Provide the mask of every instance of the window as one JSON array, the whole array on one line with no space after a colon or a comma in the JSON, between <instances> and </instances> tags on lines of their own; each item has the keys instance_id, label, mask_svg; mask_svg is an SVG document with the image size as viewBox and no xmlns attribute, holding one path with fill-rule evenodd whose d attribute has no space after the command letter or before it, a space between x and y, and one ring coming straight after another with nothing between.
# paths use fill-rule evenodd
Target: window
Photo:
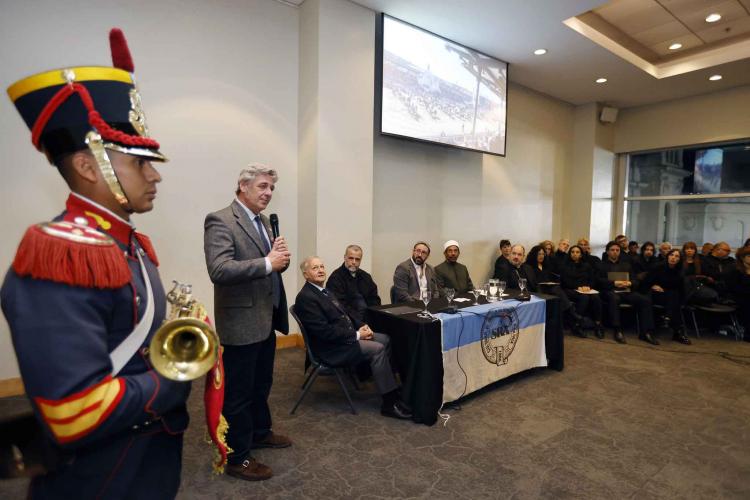
<instances>
[{"instance_id":1,"label":"window","mask_svg":"<svg viewBox=\"0 0 750 500\"><path fill-rule=\"evenodd\" d=\"M688 241L699 243L725 241L734 247L741 246L750 233L750 140L738 143L698 146L633 154L628 156L624 218L625 234L635 241L669 241L674 245L681 245Z\"/></svg>"}]
</instances>

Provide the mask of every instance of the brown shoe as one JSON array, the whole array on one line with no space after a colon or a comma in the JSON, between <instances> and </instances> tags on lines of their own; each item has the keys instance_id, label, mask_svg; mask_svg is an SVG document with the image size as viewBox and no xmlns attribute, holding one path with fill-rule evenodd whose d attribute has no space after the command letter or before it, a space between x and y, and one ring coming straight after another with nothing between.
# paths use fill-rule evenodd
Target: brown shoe
<instances>
[{"instance_id":1,"label":"brown shoe","mask_svg":"<svg viewBox=\"0 0 750 500\"><path fill-rule=\"evenodd\" d=\"M262 440L258 441L254 441L251 446L251 449L270 448L285 448L291 446L292 442L290 438L286 436L271 432Z\"/></svg>"},{"instance_id":2,"label":"brown shoe","mask_svg":"<svg viewBox=\"0 0 750 500\"><path fill-rule=\"evenodd\" d=\"M272 477L273 473L270 467L258 462L253 458L245 460L242 464L234 464L236 465L227 464L225 468L225 473L230 476L249 481L259 481L268 479Z\"/></svg>"}]
</instances>

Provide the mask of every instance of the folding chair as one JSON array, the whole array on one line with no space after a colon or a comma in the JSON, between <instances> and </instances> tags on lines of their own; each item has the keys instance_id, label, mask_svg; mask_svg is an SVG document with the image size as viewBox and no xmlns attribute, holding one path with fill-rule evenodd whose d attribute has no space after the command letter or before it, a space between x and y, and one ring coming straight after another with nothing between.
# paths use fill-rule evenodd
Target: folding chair
<instances>
[{"instance_id":1,"label":"folding chair","mask_svg":"<svg viewBox=\"0 0 750 500\"><path fill-rule=\"evenodd\" d=\"M735 306L725 304L711 303L713 304L700 305L696 304L692 305L687 305L684 309L690 313L692 320L695 332L697 338L700 338L699 327L696 318L696 311L701 311L710 314L724 314L728 315L735 333L735 339L738 341L743 339L744 337L735 313L737 309Z\"/></svg>"},{"instance_id":2,"label":"folding chair","mask_svg":"<svg viewBox=\"0 0 750 500\"><path fill-rule=\"evenodd\" d=\"M318 360L312 350L308 335L303 324L297 315L293 304L289 309L292 316L299 325L303 338L310 363L311 369L302 387L302 392L289 414L294 414L296 410L304 398L319 375L321 374L325 375L334 374L336 377L340 386L346 397L350 407L351 413L356 415L357 413L342 375L345 371L346 367L336 367L328 365Z\"/></svg>"}]
</instances>

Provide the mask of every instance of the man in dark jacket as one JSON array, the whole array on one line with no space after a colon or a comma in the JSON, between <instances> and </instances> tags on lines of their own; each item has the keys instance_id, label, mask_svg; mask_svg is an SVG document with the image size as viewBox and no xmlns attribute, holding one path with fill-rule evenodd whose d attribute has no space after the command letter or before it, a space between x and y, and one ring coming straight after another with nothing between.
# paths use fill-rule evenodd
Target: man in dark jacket
<instances>
[{"instance_id":1,"label":"man in dark jacket","mask_svg":"<svg viewBox=\"0 0 750 500\"><path fill-rule=\"evenodd\" d=\"M296 298L295 311L307 334L311 349L322 361L333 366L343 366L354 365L364 360L369 361L377 388L383 399L380 413L385 416L402 419L411 419L411 413L398 397L397 386L389 360L389 347L390 339L387 335L373 332L369 326L349 317L344 308L337 300L323 285L326 279L325 266L320 258L312 256L305 259L300 266L306 281Z\"/></svg>"},{"instance_id":2,"label":"man in dark jacket","mask_svg":"<svg viewBox=\"0 0 750 500\"><path fill-rule=\"evenodd\" d=\"M340 267L333 271L328 279L326 287L336 298L346 311L349 316L360 322L364 323L366 309L371 306L381 305L381 300L378 294L378 289L370 274L360 268L363 252L360 246L352 244L345 249L344 263Z\"/></svg>"},{"instance_id":3,"label":"man in dark jacket","mask_svg":"<svg viewBox=\"0 0 750 500\"><path fill-rule=\"evenodd\" d=\"M619 343L626 343L621 326L619 306L621 302L630 304L636 309L640 323L640 332L639 339L654 345L660 344L653 336L654 326L652 301L648 296L636 292L639 283L629 262L625 262L620 259L621 246L613 240L606 244L606 259L600 263L600 282L598 287L607 306L608 316L614 330L615 340ZM624 273L625 279L615 278L612 273Z\"/></svg>"},{"instance_id":4,"label":"man in dark jacket","mask_svg":"<svg viewBox=\"0 0 750 500\"><path fill-rule=\"evenodd\" d=\"M506 289L520 289L519 280L526 279L526 290L536 292L538 287L533 270L529 265L524 263L525 253L525 249L522 245L518 244L512 246L510 253L510 262L500 279L506 282Z\"/></svg>"},{"instance_id":5,"label":"man in dark jacket","mask_svg":"<svg viewBox=\"0 0 750 500\"><path fill-rule=\"evenodd\" d=\"M446 261L435 267L435 271L438 277L439 282L443 288L453 288L457 294L468 292L474 288L467 267L457 262L460 252L459 242L453 240L449 240L444 245L444 254Z\"/></svg>"},{"instance_id":6,"label":"man in dark jacket","mask_svg":"<svg viewBox=\"0 0 750 500\"><path fill-rule=\"evenodd\" d=\"M709 256L705 257L702 262L703 270L708 279L709 285L717 291L720 296L724 296L727 290L726 283L726 277L736 266L736 260L730 256L731 248L727 242L717 242L713 248Z\"/></svg>"}]
</instances>

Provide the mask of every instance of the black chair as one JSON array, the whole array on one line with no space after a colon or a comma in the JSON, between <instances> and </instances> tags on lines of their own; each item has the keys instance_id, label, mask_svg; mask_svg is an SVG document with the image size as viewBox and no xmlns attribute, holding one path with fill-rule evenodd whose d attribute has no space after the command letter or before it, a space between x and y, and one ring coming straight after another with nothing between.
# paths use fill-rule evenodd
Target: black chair
<instances>
[{"instance_id":1,"label":"black chair","mask_svg":"<svg viewBox=\"0 0 750 500\"><path fill-rule=\"evenodd\" d=\"M356 415L357 413L343 378L342 374L346 373L347 367L336 367L328 365L320 361L315 355L312 350L308 335L303 324L297 315L293 304L289 309L292 316L299 326L305 345L311 369L302 387L302 392L289 414L294 414L296 410L306 395L317 378L319 374L328 375L332 374L335 375L341 388L345 395L349 404L352 414Z\"/></svg>"},{"instance_id":2,"label":"black chair","mask_svg":"<svg viewBox=\"0 0 750 500\"><path fill-rule=\"evenodd\" d=\"M638 312L630 303L620 302L618 306L621 311L626 310L632 310L634 314L635 329L638 336L641 334L640 329L640 320Z\"/></svg>"},{"instance_id":3,"label":"black chair","mask_svg":"<svg viewBox=\"0 0 750 500\"><path fill-rule=\"evenodd\" d=\"M700 305L696 304L684 306L684 309L690 313L695 333L697 338L700 338L700 333L698 324L696 318L696 311L700 311L707 314L724 315L728 315L732 324L736 340L742 340L744 336L741 329L735 313L737 309L735 306L726 304L712 303L713 304Z\"/></svg>"}]
</instances>

